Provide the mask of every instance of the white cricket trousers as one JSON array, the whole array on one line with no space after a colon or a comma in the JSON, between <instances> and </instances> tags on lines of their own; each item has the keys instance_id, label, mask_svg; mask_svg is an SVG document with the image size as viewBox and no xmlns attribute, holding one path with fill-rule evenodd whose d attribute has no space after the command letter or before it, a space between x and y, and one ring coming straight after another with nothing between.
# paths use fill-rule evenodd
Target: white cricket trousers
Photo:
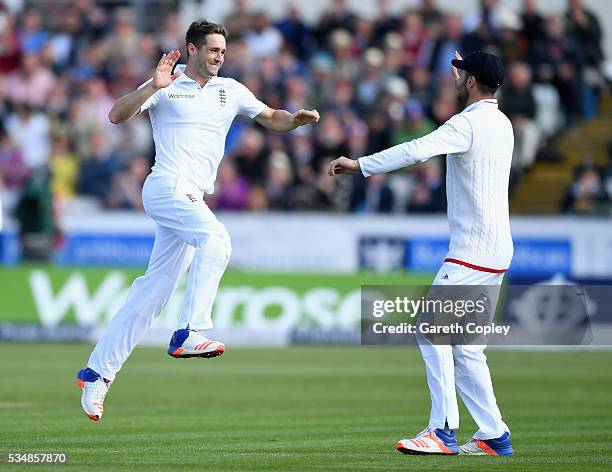
<instances>
[{"instance_id":1,"label":"white cricket trousers","mask_svg":"<svg viewBox=\"0 0 612 472\"><path fill-rule=\"evenodd\" d=\"M480 439L491 439L500 437L509 429L502 419L493 390L491 378L484 352L486 345L435 345L421 339L419 345L426 367L426 371L432 406L428 427L444 429L446 424L451 430L459 427L459 414L456 390L479 428L473 438ZM447 262L443 264L434 280L433 285L463 285L467 286L484 285L492 286L501 285L504 273L492 273L475 270L461 265Z\"/></svg>"},{"instance_id":2,"label":"white cricket trousers","mask_svg":"<svg viewBox=\"0 0 612 472\"><path fill-rule=\"evenodd\" d=\"M212 328L211 312L220 281L230 257L231 245L229 234L203 201L203 193L195 184L180 176L153 171L146 180L142 193L145 212L156 221L156 235L148 267L144 275L134 280L124 305L110 322L106 331L95 347L88 361L88 367L112 382L115 376L167 302L180 281L183 274L189 268L188 278L184 300L177 328L187 328L201 330Z\"/></svg>"}]
</instances>

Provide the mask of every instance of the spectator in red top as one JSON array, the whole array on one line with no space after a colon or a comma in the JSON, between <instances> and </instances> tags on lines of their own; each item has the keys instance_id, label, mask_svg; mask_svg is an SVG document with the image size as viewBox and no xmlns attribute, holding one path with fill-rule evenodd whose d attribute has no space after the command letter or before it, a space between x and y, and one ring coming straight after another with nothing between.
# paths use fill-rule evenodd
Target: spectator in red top
<instances>
[{"instance_id":1,"label":"spectator in red top","mask_svg":"<svg viewBox=\"0 0 612 472\"><path fill-rule=\"evenodd\" d=\"M403 31L402 35L404 47L408 55L408 64L412 67L421 67L429 64L432 51L432 42L421 16L417 11L410 11L403 17Z\"/></svg>"},{"instance_id":2,"label":"spectator in red top","mask_svg":"<svg viewBox=\"0 0 612 472\"><path fill-rule=\"evenodd\" d=\"M12 72L19 66L20 48L18 32L15 26L14 18L10 11L2 1L0 1L0 75Z\"/></svg>"}]
</instances>

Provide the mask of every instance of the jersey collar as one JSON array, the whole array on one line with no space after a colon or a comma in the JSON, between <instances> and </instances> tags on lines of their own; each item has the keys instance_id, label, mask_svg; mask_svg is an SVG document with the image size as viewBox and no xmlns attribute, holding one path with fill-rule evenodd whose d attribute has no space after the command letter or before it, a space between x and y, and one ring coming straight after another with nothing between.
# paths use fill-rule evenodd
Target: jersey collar
<instances>
[{"instance_id":1,"label":"jersey collar","mask_svg":"<svg viewBox=\"0 0 612 472\"><path fill-rule=\"evenodd\" d=\"M478 107L486 104L490 105L494 105L496 108L498 105L497 99L491 98L489 99L483 99L473 103L465 108L463 111L466 112Z\"/></svg>"},{"instance_id":2,"label":"jersey collar","mask_svg":"<svg viewBox=\"0 0 612 472\"><path fill-rule=\"evenodd\" d=\"M181 83L185 82L192 83L196 83L196 81L188 76L187 75L184 70L178 78L176 78L175 83Z\"/></svg>"},{"instance_id":3,"label":"jersey collar","mask_svg":"<svg viewBox=\"0 0 612 472\"><path fill-rule=\"evenodd\" d=\"M185 74L186 66L186 64L177 64L175 70L175 71L179 72L180 70L181 74L175 79L174 83L188 82L196 82Z\"/></svg>"}]
</instances>

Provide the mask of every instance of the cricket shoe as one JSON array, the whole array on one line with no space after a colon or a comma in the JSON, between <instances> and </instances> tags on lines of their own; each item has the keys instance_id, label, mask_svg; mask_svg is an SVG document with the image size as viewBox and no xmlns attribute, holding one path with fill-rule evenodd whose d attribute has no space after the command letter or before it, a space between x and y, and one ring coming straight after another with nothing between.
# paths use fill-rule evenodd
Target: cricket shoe
<instances>
[{"instance_id":1,"label":"cricket shoe","mask_svg":"<svg viewBox=\"0 0 612 472\"><path fill-rule=\"evenodd\" d=\"M510 439L510 434L506 431L501 437L493 439L482 440L473 438L459 448L461 455L511 455L514 453Z\"/></svg>"},{"instance_id":2,"label":"cricket shoe","mask_svg":"<svg viewBox=\"0 0 612 472\"><path fill-rule=\"evenodd\" d=\"M103 414L104 406L103 406L105 397L110 387L110 383L104 379L96 372L89 368L85 368L80 370L77 375L77 384L82 389L81 404L86 415L91 419L95 421L99 421Z\"/></svg>"},{"instance_id":3,"label":"cricket shoe","mask_svg":"<svg viewBox=\"0 0 612 472\"><path fill-rule=\"evenodd\" d=\"M189 358L193 357L208 358L219 356L223 354L225 350L224 344L220 342L208 339L197 331L188 329L180 329L175 331L171 339L167 353L174 358Z\"/></svg>"},{"instance_id":4,"label":"cricket shoe","mask_svg":"<svg viewBox=\"0 0 612 472\"><path fill-rule=\"evenodd\" d=\"M427 455L427 454L440 455L454 455L459 454L459 449L455 435L453 431L448 433L441 429L433 429L427 428L412 439L403 439L398 442L396 446L397 450L404 454Z\"/></svg>"}]
</instances>

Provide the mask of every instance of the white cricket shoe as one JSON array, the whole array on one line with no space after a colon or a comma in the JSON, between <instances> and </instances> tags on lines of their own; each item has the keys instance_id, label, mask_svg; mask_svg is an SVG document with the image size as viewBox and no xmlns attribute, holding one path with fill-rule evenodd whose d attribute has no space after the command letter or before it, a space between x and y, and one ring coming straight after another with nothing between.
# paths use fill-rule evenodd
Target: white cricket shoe
<instances>
[{"instance_id":1,"label":"white cricket shoe","mask_svg":"<svg viewBox=\"0 0 612 472\"><path fill-rule=\"evenodd\" d=\"M77 375L77 383L82 390L81 403L83 409L86 415L91 419L95 421L99 421L103 415L104 405L104 400L110 386L110 382L106 382L98 373L89 368L85 368L80 370Z\"/></svg>"},{"instance_id":2,"label":"white cricket shoe","mask_svg":"<svg viewBox=\"0 0 612 472\"><path fill-rule=\"evenodd\" d=\"M459 449L454 432L447 433L441 429L435 429L427 428L412 439L403 439L398 442L396 446L397 450L403 454L434 455L455 455L459 453Z\"/></svg>"},{"instance_id":3,"label":"white cricket shoe","mask_svg":"<svg viewBox=\"0 0 612 472\"><path fill-rule=\"evenodd\" d=\"M167 353L174 358L189 358L193 357L208 358L219 356L223 354L225 350L224 344L220 342L208 339L199 332L194 330L186 329L180 329L175 331L171 339Z\"/></svg>"}]
</instances>

